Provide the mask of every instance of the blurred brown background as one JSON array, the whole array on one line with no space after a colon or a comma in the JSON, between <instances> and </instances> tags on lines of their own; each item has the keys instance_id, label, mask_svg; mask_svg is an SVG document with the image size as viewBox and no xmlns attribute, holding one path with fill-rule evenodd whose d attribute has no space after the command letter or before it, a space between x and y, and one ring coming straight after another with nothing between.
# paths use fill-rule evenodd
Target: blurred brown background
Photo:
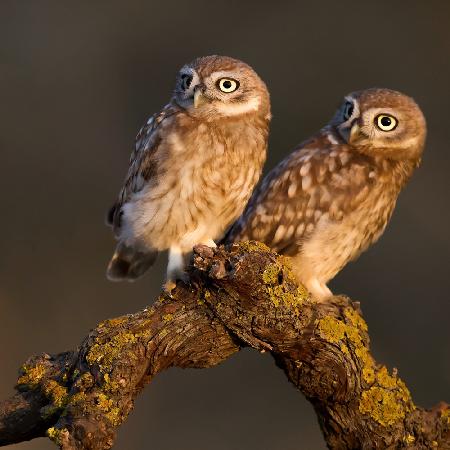
<instances>
[{"instance_id":1,"label":"blurred brown background","mask_svg":"<svg viewBox=\"0 0 450 450\"><path fill-rule=\"evenodd\" d=\"M321 127L330 118L343 95L352 90L375 86L391 87L412 95L422 107L429 122L429 138L422 166L400 198L393 220L379 243L341 273L332 284L333 290L360 300L370 328L374 353L378 360L398 368L418 404L428 406L450 398L449 206L450 2L439 0L358 2L345 0L281 2L221 1L93 1L0 0L0 182L2 197L0 229L0 399L11 395L19 365L31 354L73 349L99 320L144 308L156 296L162 282L165 258L160 258L157 268L137 284L111 284L103 275L114 244L109 230L103 226L104 213L114 199L123 179L136 132L147 117L168 101L177 69L196 56L217 53L241 58L251 64L267 83L272 95L274 113L267 170L292 150L296 144ZM188 450L321 449L325 448L312 408L288 383L269 357L245 351L215 369L200 371L169 370L148 387L119 434L116 449ZM50 441L42 439L12 447L25 450L52 449Z\"/></svg>"}]
</instances>

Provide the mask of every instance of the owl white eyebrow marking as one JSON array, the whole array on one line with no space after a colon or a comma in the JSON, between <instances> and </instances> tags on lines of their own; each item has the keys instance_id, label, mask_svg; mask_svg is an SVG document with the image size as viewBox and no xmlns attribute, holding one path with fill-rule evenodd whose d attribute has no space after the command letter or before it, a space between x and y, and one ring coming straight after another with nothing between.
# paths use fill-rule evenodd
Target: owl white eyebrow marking
<instances>
[{"instance_id":1,"label":"owl white eyebrow marking","mask_svg":"<svg viewBox=\"0 0 450 450\"><path fill-rule=\"evenodd\" d=\"M230 116L244 114L251 111L258 111L260 104L260 98L253 98L248 101L244 103L236 104L228 104L220 102L217 106L217 110L218 110L225 115Z\"/></svg>"}]
</instances>

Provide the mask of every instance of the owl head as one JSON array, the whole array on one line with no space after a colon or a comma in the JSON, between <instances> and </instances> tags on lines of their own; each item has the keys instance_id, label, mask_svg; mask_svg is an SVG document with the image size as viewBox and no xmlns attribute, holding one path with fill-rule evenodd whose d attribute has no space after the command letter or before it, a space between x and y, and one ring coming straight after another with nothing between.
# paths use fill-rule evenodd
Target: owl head
<instances>
[{"instance_id":1,"label":"owl head","mask_svg":"<svg viewBox=\"0 0 450 450\"><path fill-rule=\"evenodd\" d=\"M426 134L426 123L423 113L413 99L399 92L387 89L373 88L352 93L345 97L344 101L338 110L331 123L346 142L358 151L367 154L376 155L396 160L406 160L419 161L423 150Z\"/></svg>"},{"instance_id":2,"label":"owl head","mask_svg":"<svg viewBox=\"0 0 450 450\"><path fill-rule=\"evenodd\" d=\"M182 67L178 74L174 94L174 99L177 104L187 110L192 116L210 120L254 114L258 115L266 120L270 120L270 102L268 90L265 84L251 67L243 62L229 57L213 55L199 58Z\"/></svg>"}]
</instances>

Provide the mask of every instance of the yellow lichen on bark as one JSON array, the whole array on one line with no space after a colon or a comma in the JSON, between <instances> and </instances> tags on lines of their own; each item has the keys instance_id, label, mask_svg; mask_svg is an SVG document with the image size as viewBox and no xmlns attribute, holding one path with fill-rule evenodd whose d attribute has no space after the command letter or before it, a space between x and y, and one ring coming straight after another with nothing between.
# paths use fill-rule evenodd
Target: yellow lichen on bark
<instances>
[{"instance_id":1,"label":"yellow lichen on bark","mask_svg":"<svg viewBox=\"0 0 450 450\"><path fill-rule=\"evenodd\" d=\"M45 383L43 387L43 391L46 396L52 403L56 408L61 408L65 406L68 397L67 388L61 385L57 382L53 380L49 380L49 381Z\"/></svg>"},{"instance_id":2,"label":"yellow lichen on bark","mask_svg":"<svg viewBox=\"0 0 450 450\"><path fill-rule=\"evenodd\" d=\"M267 252L271 252L272 250L266 245L260 242L256 241L245 241L239 243L239 248L245 251L249 252L260 251Z\"/></svg>"},{"instance_id":3,"label":"yellow lichen on bark","mask_svg":"<svg viewBox=\"0 0 450 450\"><path fill-rule=\"evenodd\" d=\"M369 349L363 334L368 331L367 325L360 315L353 308L347 308L344 312L345 320L341 320L327 316L317 321L320 336L332 344L338 345L342 352L348 354L350 349L358 359L362 377L368 388L362 392L359 404L360 413L366 414L383 426L390 426L402 419L415 408L408 390L402 380L396 376L390 375L385 366L377 367L369 352Z\"/></svg>"},{"instance_id":4,"label":"yellow lichen on bark","mask_svg":"<svg viewBox=\"0 0 450 450\"><path fill-rule=\"evenodd\" d=\"M395 375L390 375L386 367L382 366L376 370L374 377L374 384L368 389L363 391L361 397L359 405L360 413L367 414L383 426L390 426L404 419L407 414L416 408L412 401L410 393L403 381Z\"/></svg>"},{"instance_id":5,"label":"yellow lichen on bark","mask_svg":"<svg viewBox=\"0 0 450 450\"><path fill-rule=\"evenodd\" d=\"M63 428L64 429L60 429L53 427L52 427L48 429L46 433L47 435L56 445L61 446L65 438L66 440L69 433L67 429Z\"/></svg>"},{"instance_id":6,"label":"yellow lichen on bark","mask_svg":"<svg viewBox=\"0 0 450 450\"><path fill-rule=\"evenodd\" d=\"M38 364L34 366L28 366L26 365L22 366L21 371L20 370L21 375L18 380L17 383L18 386L25 386L31 389L38 387L39 383L46 373L46 369L44 365Z\"/></svg>"},{"instance_id":7,"label":"yellow lichen on bark","mask_svg":"<svg viewBox=\"0 0 450 450\"><path fill-rule=\"evenodd\" d=\"M265 286L266 293L268 294L273 304L277 307L281 305L290 308L297 316L300 312L300 308L309 297L309 294L303 286L299 286L293 289L292 286L288 286L285 282L289 281L295 285L297 284L293 275L289 268L284 265L282 261L278 261L267 265L262 275L262 280Z\"/></svg>"},{"instance_id":8,"label":"yellow lichen on bark","mask_svg":"<svg viewBox=\"0 0 450 450\"><path fill-rule=\"evenodd\" d=\"M99 393L96 401L99 409L103 414L114 426L118 426L122 421L120 410L116 405L115 401L103 393Z\"/></svg>"},{"instance_id":9,"label":"yellow lichen on bark","mask_svg":"<svg viewBox=\"0 0 450 450\"><path fill-rule=\"evenodd\" d=\"M133 333L125 332L121 332L111 338L108 342L98 343L94 344L90 349L86 357L87 362L91 365L96 364L99 366L101 372L109 372L112 370L114 362L118 357L119 355L127 345L136 343L137 338Z\"/></svg>"},{"instance_id":10,"label":"yellow lichen on bark","mask_svg":"<svg viewBox=\"0 0 450 450\"><path fill-rule=\"evenodd\" d=\"M317 321L320 336L331 343L338 345L344 353L348 354L351 347L361 363L363 377L366 381L371 378L373 370L373 361L370 356L369 351L361 333L367 331L367 325L357 312L350 308L346 308L344 312L347 321L341 320L327 316Z\"/></svg>"}]
</instances>

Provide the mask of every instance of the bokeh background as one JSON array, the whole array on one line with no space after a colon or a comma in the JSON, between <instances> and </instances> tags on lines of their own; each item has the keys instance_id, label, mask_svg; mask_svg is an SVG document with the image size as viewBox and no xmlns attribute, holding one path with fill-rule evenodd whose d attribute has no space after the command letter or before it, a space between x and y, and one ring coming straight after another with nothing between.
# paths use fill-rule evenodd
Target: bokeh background
<instances>
[{"instance_id":1,"label":"bokeh background","mask_svg":"<svg viewBox=\"0 0 450 450\"><path fill-rule=\"evenodd\" d=\"M439 0L357 2L344 0L283 2L241 1L92 1L0 0L0 185L1 189L0 256L0 399L11 395L19 365L32 354L44 351L51 353L74 348L100 320L141 309L156 297L163 279L165 257L150 274L136 284L112 284L104 278L105 267L113 249L113 238L102 222L121 185L136 132L144 121L168 101L177 69L196 56L217 53L241 58L252 65L267 83L272 95L273 114L267 170L288 154L296 144L321 127L330 118L343 95L352 90L375 86L391 87L412 95L424 109L429 125L429 137L423 163L400 198L394 217L381 241L356 262L351 264L332 282L332 289L360 301L370 329L376 359L398 369L418 404L428 406L450 398L450 305L449 296L450 214L449 210L450 2ZM170 370L156 379L138 400L134 411L119 432L116 449L188 450L325 449L312 407L288 383L269 357L247 350L211 370ZM54 448L47 439L13 446L17 450L41 450Z\"/></svg>"}]
</instances>

